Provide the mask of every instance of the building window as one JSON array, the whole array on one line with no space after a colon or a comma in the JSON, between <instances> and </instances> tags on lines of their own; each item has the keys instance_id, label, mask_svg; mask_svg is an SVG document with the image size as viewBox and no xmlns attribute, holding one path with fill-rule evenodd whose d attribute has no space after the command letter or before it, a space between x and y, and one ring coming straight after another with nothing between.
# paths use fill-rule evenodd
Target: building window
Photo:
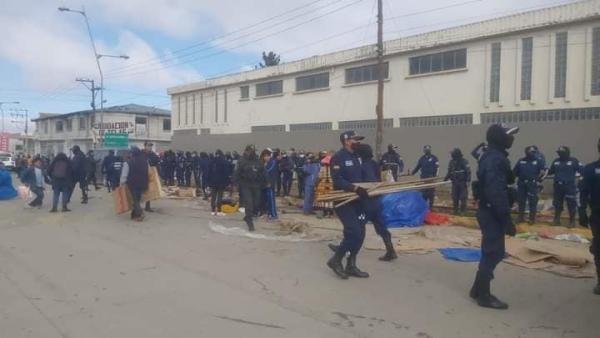
<instances>
[{"instance_id":1,"label":"building window","mask_svg":"<svg viewBox=\"0 0 600 338\"><path fill-rule=\"evenodd\" d=\"M48 134L48 121L41 122L43 123L43 126L44 134Z\"/></svg>"},{"instance_id":2,"label":"building window","mask_svg":"<svg viewBox=\"0 0 600 338\"><path fill-rule=\"evenodd\" d=\"M65 122L65 127L67 132L73 131L72 130L72 119L67 119Z\"/></svg>"},{"instance_id":3,"label":"building window","mask_svg":"<svg viewBox=\"0 0 600 338\"><path fill-rule=\"evenodd\" d=\"M285 132L285 125L266 125L262 126L252 126L251 129L252 132Z\"/></svg>"},{"instance_id":4,"label":"building window","mask_svg":"<svg viewBox=\"0 0 600 338\"><path fill-rule=\"evenodd\" d=\"M591 95L600 95L600 27L593 28L592 43L592 74L591 78L592 82L591 89Z\"/></svg>"},{"instance_id":5,"label":"building window","mask_svg":"<svg viewBox=\"0 0 600 338\"><path fill-rule=\"evenodd\" d=\"M303 91L329 87L329 73L323 73L319 74L312 75L299 77L296 78L296 91Z\"/></svg>"},{"instance_id":6,"label":"building window","mask_svg":"<svg viewBox=\"0 0 600 338\"><path fill-rule=\"evenodd\" d=\"M377 119L370 119L368 120L342 121L338 122L338 129L343 130L369 129L376 129L377 125ZM393 128L393 119L389 119L384 119L383 124L384 128Z\"/></svg>"},{"instance_id":7,"label":"building window","mask_svg":"<svg viewBox=\"0 0 600 338\"><path fill-rule=\"evenodd\" d=\"M87 125L87 123L85 122L87 122L85 117L80 117L79 120L79 130L85 130Z\"/></svg>"},{"instance_id":8,"label":"building window","mask_svg":"<svg viewBox=\"0 0 600 338\"><path fill-rule=\"evenodd\" d=\"M260 97L265 96L280 94L283 92L283 80L277 80L279 81L274 81L263 83L257 84L256 87L256 97Z\"/></svg>"},{"instance_id":9,"label":"building window","mask_svg":"<svg viewBox=\"0 0 600 338\"><path fill-rule=\"evenodd\" d=\"M378 79L377 74L377 65L362 66L361 67L351 68L346 69L345 74L345 83L349 84L374 81ZM384 78L387 79L389 75L389 63L383 63L384 71Z\"/></svg>"},{"instance_id":10,"label":"building window","mask_svg":"<svg viewBox=\"0 0 600 338\"><path fill-rule=\"evenodd\" d=\"M531 100L532 71L533 42L533 37L529 37L522 40L522 52L521 75L521 100Z\"/></svg>"},{"instance_id":11,"label":"building window","mask_svg":"<svg viewBox=\"0 0 600 338\"><path fill-rule=\"evenodd\" d=\"M181 126L181 96L178 96L178 101L177 114L177 118L178 126Z\"/></svg>"},{"instance_id":12,"label":"building window","mask_svg":"<svg viewBox=\"0 0 600 338\"><path fill-rule=\"evenodd\" d=\"M135 117L135 124L138 125L145 125L147 122L147 118L143 117Z\"/></svg>"},{"instance_id":13,"label":"building window","mask_svg":"<svg viewBox=\"0 0 600 338\"><path fill-rule=\"evenodd\" d=\"M56 121L55 124L55 129L57 133L59 133L63 132L63 121Z\"/></svg>"},{"instance_id":14,"label":"building window","mask_svg":"<svg viewBox=\"0 0 600 338\"><path fill-rule=\"evenodd\" d=\"M243 99L248 99L249 97L249 86L243 86L241 87L240 88L240 98Z\"/></svg>"},{"instance_id":15,"label":"building window","mask_svg":"<svg viewBox=\"0 0 600 338\"><path fill-rule=\"evenodd\" d=\"M530 122L555 122L575 120L600 120L600 108L582 108L580 109L545 110L537 111L526 111L497 113L483 113L481 117L482 124L501 123Z\"/></svg>"},{"instance_id":16,"label":"building window","mask_svg":"<svg viewBox=\"0 0 600 338\"><path fill-rule=\"evenodd\" d=\"M324 122L322 123L310 123L294 124L290 124L290 131L304 131L323 130L331 130L332 128L332 123L330 122Z\"/></svg>"},{"instance_id":17,"label":"building window","mask_svg":"<svg viewBox=\"0 0 600 338\"><path fill-rule=\"evenodd\" d=\"M500 88L500 76L501 54L501 43L497 42L492 44L491 51L491 68L490 79L491 77L490 86L490 102L499 102Z\"/></svg>"},{"instance_id":18,"label":"building window","mask_svg":"<svg viewBox=\"0 0 600 338\"><path fill-rule=\"evenodd\" d=\"M400 118L400 127L412 127L451 126L468 125L472 125L473 118L471 114L462 114L460 115L454 115L434 116L422 117L404 118Z\"/></svg>"},{"instance_id":19,"label":"building window","mask_svg":"<svg viewBox=\"0 0 600 338\"><path fill-rule=\"evenodd\" d=\"M415 75L439 72L457 69L462 69L466 68L466 64L467 54L466 49L459 49L450 51L413 57L412 56L409 60L410 75Z\"/></svg>"},{"instance_id":20,"label":"building window","mask_svg":"<svg viewBox=\"0 0 600 338\"><path fill-rule=\"evenodd\" d=\"M567 53L568 49L567 45L568 41L568 37L567 32L561 32L556 34L556 40L555 63L555 98L566 97L566 87L567 65Z\"/></svg>"},{"instance_id":21,"label":"building window","mask_svg":"<svg viewBox=\"0 0 600 338\"><path fill-rule=\"evenodd\" d=\"M163 122L163 131L171 131L171 119L164 119Z\"/></svg>"}]
</instances>

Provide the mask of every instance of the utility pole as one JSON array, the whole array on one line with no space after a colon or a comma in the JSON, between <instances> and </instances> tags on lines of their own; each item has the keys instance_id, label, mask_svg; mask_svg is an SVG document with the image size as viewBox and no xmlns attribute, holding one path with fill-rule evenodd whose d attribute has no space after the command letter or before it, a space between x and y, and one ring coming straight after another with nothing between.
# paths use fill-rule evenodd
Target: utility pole
<instances>
[{"instance_id":1,"label":"utility pole","mask_svg":"<svg viewBox=\"0 0 600 338\"><path fill-rule=\"evenodd\" d=\"M5 133L5 128L4 115L4 111L1 107L5 104L17 104L21 103L17 101L13 101L9 102L5 101L4 102L0 102L0 109L1 117L0 115L1 121L1 133Z\"/></svg>"},{"instance_id":2,"label":"utility pole","mask_svg":"<svg viewBox=\"0 0 600 338\"><path fill-rule=\"evenodd\" d=\"M86 88L90 90L92 95L92 99L90 105L95 115L96 109L95 99L96 97L96 93L99 89L101 92L101 88L99 88L95 87L95 83L94 80L89 79L85 78L76 78L75 82L79 82L83 84Z\"/></svg>"},{"instance_id":3,"label":"utility pole","mask_svg":"<svg viewBox=\"0 0 600 338\"><path fill-rule=\"evenodd\" d=\"M28 109L11 109L14 113L11 114L12 117L16 119L24 118L25 122L24 123L24 128L25 140L24 144L25 152L29 154L28 141ZM13 123L20 123L20 121L14 119Z\"/></svg>"},{"instance_id":4,"label":"utility pole","mask_svg":"<svg viewBox=\"0 0 600 338\"><path fill-rule=\"evenodd\" d=\"M384 70L383 56L384 52L383 47L383 11L382 0L378 0L378 12L377 21L378 25L377 58L377 73L378 79L377 96L376 117L377 115L376 144L376 156L379 161L382 156L383 130L383 101L384 79L385 75Z\"/></svg>"}]
</instances>

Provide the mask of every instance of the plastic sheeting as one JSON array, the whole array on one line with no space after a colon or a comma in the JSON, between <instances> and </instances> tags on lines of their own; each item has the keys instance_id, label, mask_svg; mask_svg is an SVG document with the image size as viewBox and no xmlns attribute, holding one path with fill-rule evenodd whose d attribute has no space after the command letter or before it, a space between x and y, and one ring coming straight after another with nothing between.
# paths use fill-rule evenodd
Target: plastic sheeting
<instances>
[{"instance_id":1,"label":"plastic sheeting","mask_svg":"<svg viewBox=\"0 0 600 338\"><path fill-rule=\"evenodd\" d=\"M308 238L303 234L294 233L287 235L270 235L253 232L249 232L248 230L237 227L226 227L222 225L211 222L209 222L209 228L214 232L230 236L245 237L255 239L276 241L287 242L314 242L323 241L323 238Z\"/></svg>"},{"instance_id":2,"label":"plastic sheeting","mask_svg":"<svg viewBox=\"0 0 600 338\"><path fill-rule=\"evenodd\" d=\"M4 170L0 170L0 200L7 200L15 198L17 196L17 192L14 188L12 184L12 179L11 175L8 171Z\"/></svg>"},{"instance_id":3,"label":"plastic sheeting","mask_svg":"<svg viewBox=\"0 0 600 338\"><path fill-rule=\"evenodd\" d=\"M386 227L390 228L409 227L417 227L423 225L425 217L428 211L428 206L421 193L414 191L409 191L407 192L399 192L385 195L380 198L380 219Z\"/></svg>"},{"instance_id":4,"label":"plastic sheeting","mask_svg":"<svg viewBox=\"0 0 600 338\"><path fill-rule=\"evenodd\" d=\"M438 250L446 259L455 261L464 262L478 262L481 258L481 249L465 248L443 248Z\"/></svg>"}]
</instances>

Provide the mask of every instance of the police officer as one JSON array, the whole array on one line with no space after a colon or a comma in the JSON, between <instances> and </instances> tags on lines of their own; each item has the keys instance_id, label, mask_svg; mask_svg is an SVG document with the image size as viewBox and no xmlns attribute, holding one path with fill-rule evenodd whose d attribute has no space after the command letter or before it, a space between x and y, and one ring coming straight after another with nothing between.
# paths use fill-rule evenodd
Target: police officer
<instances>
[{"instance_id":1,"label":"police officer","mask_svg":"<svg viewBox=\"0 0 600 338\"><path fill-rule=\"evenodd\" d=\"M569 214L569 228L575 227L575 216L577 209L576 192L576 173L582 173L583 167L581 163L575 158L570 156L570 149L565 146L560 146L557 151L559 157L553 161L548 173L548 175L554 175L554 184L553 205L555 210L554 221L554 225L560 225L560 218L563 208L564 200L566 200Z\"/></svg>"},{"instance_id":2,"label":"police officer","mask_svg":"<svg viewBox=\"0 0 600 338\"><path fill-rule=\"evenodd\" d=\"M192 154L192 169L195 185L198 190L201 187L200 182L200 176L201 172L200 163L200 158L198 155L197 151L193 151Z\"/></svg>"},{"instance_id":3,"label":"police officer","mask_svg":"<svg viewBox=\"0 0 600 338\"><path fill-rule=\"evenodd\" d=\"M397 255L393 245L391 234L385 226L380 220L378 210L379 212L379 198L369 198L361 200L364 210L365 210L366 220L372 222L373 225L376 232L382 239L386 248L386 252L384 256L379 257L379 260L384 261L391 261L397 259ZM363 182L381 182L381 171L377 162L373 160L373 151L371 146L367 144L359 144L356 148L355 153L361 158L361 169ZM338 246L329 243L330 250L336 251Z\"/></svg>"},{"instance_id":4,"label":"police officer","mask_svg":"<svg viewBox=\"0 0 600 338\"><path fill-rule=\"evenodd\" d=\"M297 177L298 191L299 198L303 199L304 191L303 193L304 187L304 174L303 169L306 159L304 150L300 150L296 158L295 165L295 169Z\"/></svg>"},{"instance_id":5,"label":"police officer","mask_svg":"<svg viewBox=\"0 0 600 338\"><path fill-rule=\"evenodd\" d=\"M521 158L515 165L513 171L514 175L518 178L517 185L517 196L519 212L518 222L521 223L525 221L525 213L526 203L529 203L529 223L531 224L535 223L536 218L539 189L538 182L540 182L545 172L544 169L544 162L539 159L536 148L533 146L525 147L525 157Z\"/></svg>"},{"instance_id":6,"label":"police officer","mask_svg":"<svg viewBox=\"0 0 600 338\"><path fill-rule=\"evenodd\" d=\"M105 177L106 184L108 192L111 192L112 188L112 182L113 172L114 170L113 165L116 159L116 157L114 153L114 150L109 150L108 154L103 160L101 167L101 172Z\"/></svg>"},{"instance_id":7,"label":"police officer","mask_svg":"<svg viewBox=\"0 0 600 338\"><path fill-rule=\"evenodd\" d=\"M342 279L346 279L350 276L362 278L368 278L369 274L358 269L356 265L356 258L362 246L365 235L365 214L362 202L358 200L334 209L343 226L343 238L337 250L326 264ZM368 191L360 186L354 184L362 181L362 176L360 160L354 152L355 147L364 137L358 135L353 131L346 131L339 136L343 147L331 158L331 176L333 181L334 189L357 193L360 197L362 201L369 198ZM348 251L350 253L347 263L346 268L343 267L342 260Z\"/></svg>"},{"instance_id":8,"label":"police officer","mask_svg":"<svg viewBox=\"0 0 600 338\"><path fill-rule=\"evenodd\" d=\"M591 226L593 237L590 250L594 257L597 275L597 284L593 292L597 295L600 295L600 159L585 166L583 170L583 178L580 186L581 190L580 199L581 203L580 224L585 227ZM587 218L587 207L589 206L591 210L591 217ZM597 145L597 149L600 154L600 138Z\"/></svg>"},{"instance_id":9,"label":"police officer","mask_svg":"<svg viewBox=\"0 0 600 338\"><path fill-rule=\"evenodd\" d=\"M391 143L388 146L388 151L382 155L381 162L382 170L390 170L395 181L399 180L398 179L398 173L402 173L404 170L404 163L402 158L396 151L397 147L394 147Z\"/></svg>"},{"instance_id":10,"label":"police officer","mask_svg":"<svg viewBox=\"0 0 600 338\"><path fill-rule=\"evenodd\" d=\"M416 166L412 172L412 176L413 175L420 171L420 178L423 179L435 177L438 175L439 163L438 158L434 155L432 155L432 149L430 145L426 145L423 149L424 154L419 160ZM430 208L432 208L434 203L435 193L435 188L427 189L422 191L423 198L429 202Z\"/></svg>"},{"instance_id":11,"label":"police officer","mask_svg":"<svg viewBox=\"0 0 600 338\"><path fill-rule=\"evenodd\" d=\"M462 152L459 148L455 148L451 153L452 160L449 163L447 175L444 180L451 180L452 184L452 188L451 193L453 202L454 214L457 215L459 211L459 204L461 214L465 212L466 208L468 193L468 184L471 180L471 169L467 160L463 156Z\"/></svg>"},{"instance_id":12,"label":"police officer","mask_svg":"<svg viewBox=\"0 0 600 338\"><path fill-rule=\"evenodd\" d=\"M186 187L191 187L191 179L193 171L193 160L191 152L189 152L189 151L185 153L184 172L185 184Z\"/></svg>"},{"instance_id":13,"label":"police officer","mask_svg":"<svg viewBox=\"0 0 600 338\"><path fill-rule=\"evenodd\" d=\"M176 166L175 168L177 183L178 186L181 187L185 185L185 180L184 176L185 170L185 164L186 160L183 151L179 151L177 154L176 161Z\"/></svg>"},{"instance_id":14,"label":"police officer","mask_svg":"<svg viewBox=\"0 0 600 338\"><path fill-rule=\"evenodd\" d=\"M494 276L494 270L504 257L505 253L505 233L514 236L516 231L510 215L511 208L508 185L515 183L508 156L507 149L511 148L514 138L514 134L518 133L518 128L510 128L499 124L495 124L489 127L486 137L489 145L488 149L481 157L477 173L478 183L478 190L476 194L479 200L479 206L477 218L482 234L481 250L482 254L475 280L470 292L470 297L476 300L479 306L496 309L507 309L508 305L491 294L490 289L490 283Z\"/></svg>"}]
</instances>

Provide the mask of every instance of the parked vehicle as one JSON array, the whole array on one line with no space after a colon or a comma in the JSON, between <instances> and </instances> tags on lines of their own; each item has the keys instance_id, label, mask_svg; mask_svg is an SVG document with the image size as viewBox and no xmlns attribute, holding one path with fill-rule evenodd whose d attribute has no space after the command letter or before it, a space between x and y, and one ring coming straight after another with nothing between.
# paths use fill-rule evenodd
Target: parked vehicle
<instances>
[{"instance_id":1,"label":"parked vehicle","mask_svg":"<svg viewBox=\"0 0 600 338\"><path fill-rule=\"evenodd\" d=\"M0 153L0 162L2 162L6 168L6 169L11 170L15 170L16 165L15 160L12 155L11 153L1 152Z\"/></svg>"}]
</instances>

